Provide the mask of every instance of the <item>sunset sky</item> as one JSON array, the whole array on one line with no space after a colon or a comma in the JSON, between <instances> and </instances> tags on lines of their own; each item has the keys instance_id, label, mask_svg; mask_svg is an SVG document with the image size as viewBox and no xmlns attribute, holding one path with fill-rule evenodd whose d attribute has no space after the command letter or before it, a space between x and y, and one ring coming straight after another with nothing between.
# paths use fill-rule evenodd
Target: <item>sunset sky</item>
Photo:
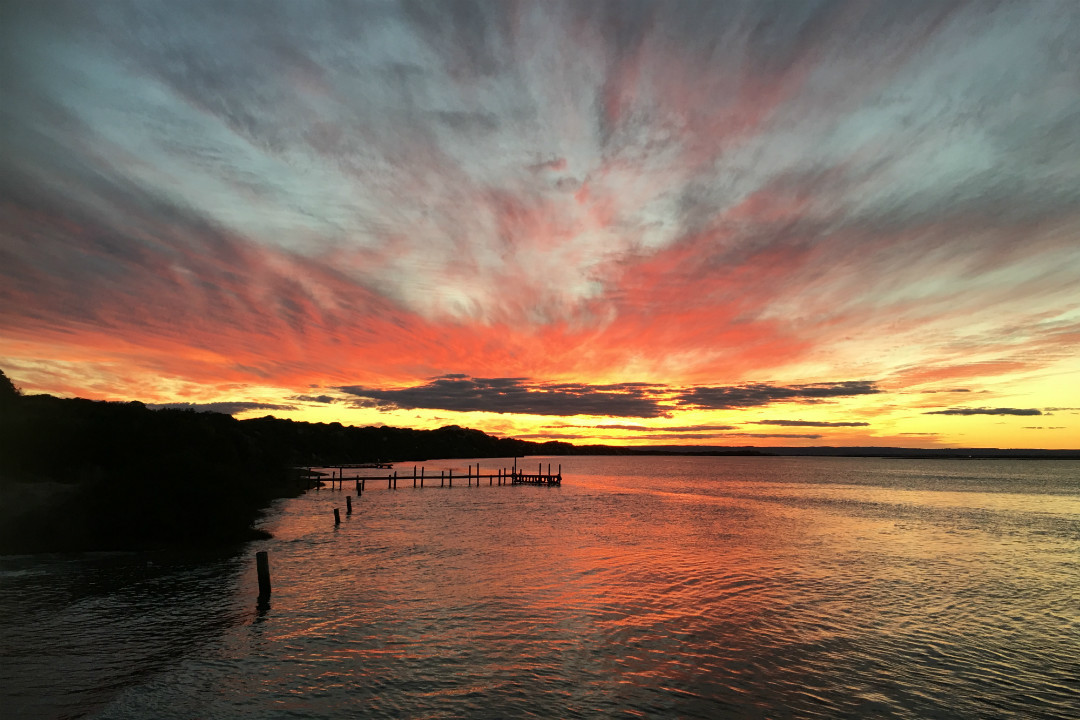
<instances>
[{"instance_id":1,"label":"sunset sky","mask_svg":"<svg viewBox=\"0 0 1080 720\"><path fill-rule=\"evenodd\" d=\"M856 445L1080 448L1080 4L1074 1L880 2L299 2L4 2L0 14L0 366L25 392L174 404L259 416L424 428L455 424L522 439L665 445Z\"/></svg>"}]
</instances>

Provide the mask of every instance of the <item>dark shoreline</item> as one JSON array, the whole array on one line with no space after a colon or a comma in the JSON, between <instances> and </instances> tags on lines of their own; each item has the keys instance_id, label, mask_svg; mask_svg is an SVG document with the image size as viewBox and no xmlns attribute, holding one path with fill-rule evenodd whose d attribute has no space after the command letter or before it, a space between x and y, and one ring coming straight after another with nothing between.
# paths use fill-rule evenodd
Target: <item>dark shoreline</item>
<instances>
[{"instance_id":1,"label":"dark shoreline","mask_svg":"<svg viewBox=\"0 0 1080 720\"><path fill-rule=\"evenodd\" d=\"M1080 450L923 449L868 447L733 447L699 446L627 447L527 441L493 436L457 425L431 430L299 422L269 417L239 421L228 415L180 410L152 410L138 402L110 402L14 394L0 397L0 554L108 550L138 550L174 547L212 547L260 538L252 524L274 499L298 495L310 485L294 468L377 462L414 462L425 459L549 456L626 456L875 457L895 459L1080 459Z\"/></svg>"}]
</instances>

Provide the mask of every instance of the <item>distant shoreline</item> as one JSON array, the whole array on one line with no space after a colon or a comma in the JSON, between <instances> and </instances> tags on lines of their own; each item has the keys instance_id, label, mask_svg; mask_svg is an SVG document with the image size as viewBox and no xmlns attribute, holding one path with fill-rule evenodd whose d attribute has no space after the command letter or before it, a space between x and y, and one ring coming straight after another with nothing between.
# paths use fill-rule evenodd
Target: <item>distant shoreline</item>
<instances>
[{"instance_id":1,"label":"distant shoreline","mask_svg":"<svg viewBox=\"0 0 1080 720\"><path fill-rule=\"evenodd\" d=\"M1045 459L1080 460L1080 449L1060 450L1039 449L951 448L932 449L885 447L848 447L826 446L804 447L762 447L727 449L658 447L654 448L636 446L632 448L621 448L611 455L710 456L760 456L783 457L855 457L893 459Z\"/></svg>"}]
</instances>

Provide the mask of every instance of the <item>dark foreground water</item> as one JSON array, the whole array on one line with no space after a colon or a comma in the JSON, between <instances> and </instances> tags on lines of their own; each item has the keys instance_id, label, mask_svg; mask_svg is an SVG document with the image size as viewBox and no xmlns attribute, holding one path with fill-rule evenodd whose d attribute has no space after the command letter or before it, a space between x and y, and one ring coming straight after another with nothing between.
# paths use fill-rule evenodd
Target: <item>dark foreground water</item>
<instances>
[{"instance_id":1,"label":"dark foreground water","mask_svg":"<svg viewBox=\"0 0 1080 720\"><path fill-rule=\"evenodd\" d=\"M466 487L459 477L451 489L371 480L352 517L345 516L345 492L324 490L278 504L263 523L276 538L226 555L194 557L131 554L0 558L0 717L200 718L489 717L1080 717L1080 462L759 458L556 458L566 476L563 487ZM269 550L274 589L269 608L257 609L254 552ZM465 461L427 466L465 471ZM332 508L341 507L343 523L335 529Z\"/></svg>"}]
</instances>

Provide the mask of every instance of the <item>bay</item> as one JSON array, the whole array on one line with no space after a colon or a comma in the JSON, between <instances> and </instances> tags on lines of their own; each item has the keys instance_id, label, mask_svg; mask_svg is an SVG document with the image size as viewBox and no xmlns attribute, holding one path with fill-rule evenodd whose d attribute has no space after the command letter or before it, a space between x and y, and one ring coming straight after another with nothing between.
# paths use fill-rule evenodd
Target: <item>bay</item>
<instances>
[{"instance_id":1,"label":"bay","mask_svg":"<svg viewBox=\"0 0 1080 720\"><path fill-rule=\"evenodd\" d=\"M428 462L426 488L412 488L411 465L398 464L398 490L387 490L384 471L373 471L351 517L344 514L352 483L276 503L261 523L275 538L216 555L122 554L0 557L0 702L4 717L186 718L195 717L857 717L1076 717L1080 708L1080 464L1074 461L733 457L562 457L520 461L563 467L561 487L465 485L466 466L479 462L484 473L513 461L492 459ZM256 605L255 551L268 550L274 589L268 607ZM454 488L435 488L429 473L453 469Z\"/></svg>"}]
</instances>

